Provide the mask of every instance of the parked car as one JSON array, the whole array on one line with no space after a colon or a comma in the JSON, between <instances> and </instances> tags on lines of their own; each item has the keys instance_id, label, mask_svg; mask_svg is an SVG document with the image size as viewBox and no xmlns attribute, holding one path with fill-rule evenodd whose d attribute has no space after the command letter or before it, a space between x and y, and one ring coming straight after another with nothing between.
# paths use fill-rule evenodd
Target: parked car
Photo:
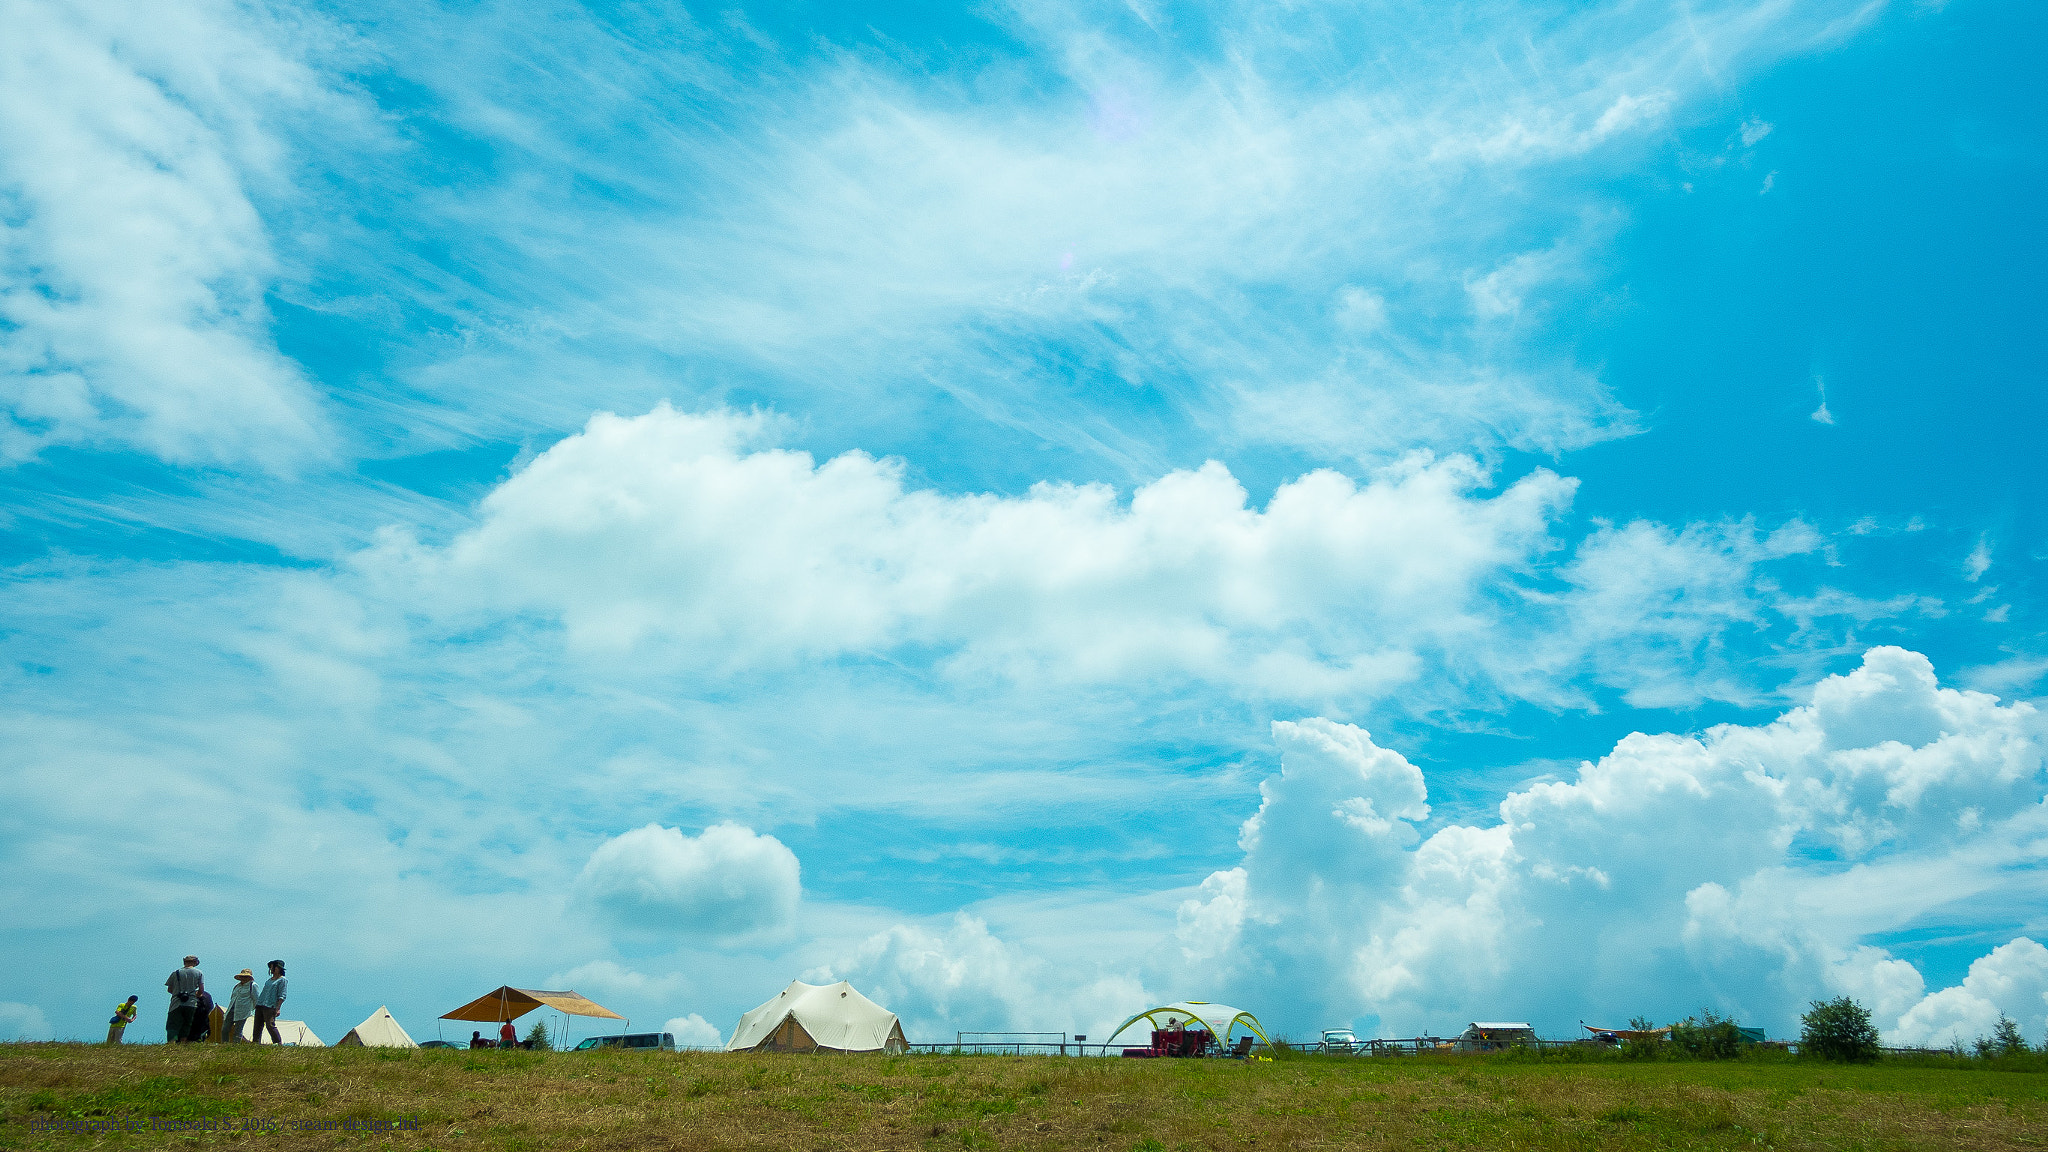
<instances>
[{"instance_id":1,"label":"parked car","mask_svg":"<svg viewBox=\"0 0 2048 1152\"><path fill-rule=\"evenodd\" d=\"M662 1032L589 1037L577 1044L573 1050L578 1051L594 1050L600 1048L618 1048L656 1050L674 1052L676 1048L673 1033Z\"/></svg>"},{"instance_id":2,"label":"parked car","mask_svg":"<svg viewBox=\"0 0 2048 1152\"><path fill-rule=\"evenodd\" d=\"M1359 1047L1359 1043L1353 1031L1348 1029L1329 1029L1322 1032L1321 1049L1326 1052L1348 1053Z\"/></svg>"},{"instance_id":3,"label":"parked car","mask_svg":"<svg viewBox=\"0 0 2048 1152\"><path fill-rule=\"evenodd\" d=\"M466 1049L468 1044L460 1042L451 1042L438 1039L420 1042L418 1046L423 1049Z\"/></svg>"}]
</instances>

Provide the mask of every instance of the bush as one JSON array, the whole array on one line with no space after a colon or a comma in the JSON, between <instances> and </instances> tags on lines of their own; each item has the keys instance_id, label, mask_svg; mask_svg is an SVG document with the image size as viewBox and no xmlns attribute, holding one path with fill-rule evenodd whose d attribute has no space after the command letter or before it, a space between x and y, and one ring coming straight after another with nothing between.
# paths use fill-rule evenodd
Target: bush
<instances>
[{"instance_id":1,"label":"bush","mask_svg":"<svg viewBox=\"0 0 2048 1152\"><path fill-rule=\"evenodd\" d=\"M1661 1059L1664 1055L1665 1041L1658 1039L1643 1039L1629 1038L1622 1043L1620 1051L1623 1058L1631 1060L1648 1060ZM1630 1031L1651 1032L1657 1027L1648 1017L1636 1016L1629 1019L1628 1026Z\"/></svg>"},{"instance_id":2,"label":"bush","mask_svg":"<svg viewBox=\"0 0 2048 1152\"><path fill-rule=\"evenodd\" d=\"M1742 1037L1734 1021L1720 1016L1710 1008L1701 1010L1698 1017L1689 1017L1673 1026L1669 1038L1679 1052L1694 1059L1713 1060L1736 1059L1740 1054Z\"/></svg>"},{"instance_id":3,"label":"bush","mask_svg":"<svg viewBox=\"0 0 2048 1152\"><path fill-rule=\"evenodd\" d=\"M545 1025L544 1021L536 1021L525 1038L533 1050L548 1050L552 1048L551 1038Z\"/></svg>"},{"instance_id":4,"label":"bush","mask_svg":"<svg viewBox=\"0 0 2048 1152\"><path fill-rule=\"evenodd\" d=\"M1879 1034L1866 1007L1845 995L1834 1000L1812 1002L1810 1010L1802 1016L1801 1053L1823 1059L1850 1062L1874 1061L1879 1055Z\"/></svg>"}]
</instances>

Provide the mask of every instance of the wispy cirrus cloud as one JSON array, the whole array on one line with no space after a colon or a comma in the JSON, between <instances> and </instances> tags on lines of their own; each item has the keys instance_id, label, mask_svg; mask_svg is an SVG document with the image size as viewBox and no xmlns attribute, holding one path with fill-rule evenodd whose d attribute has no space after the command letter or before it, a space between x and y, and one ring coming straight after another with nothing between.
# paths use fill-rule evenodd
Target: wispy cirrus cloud
<instances>
[{"instance_id":1,"label":"wispy cirrus cloud","mask_svg":"<svg viewBox=\"0 0 2048 1152\"><path fill-rule=\"evenodd\" d=\"M256 202L259 192L289 188L293 163L281 141L291 117L336 104L332 81L307 65L290 41L312 26L224 4L161 6L143 23L119 5L60 5L10 0L0 58L0 131L10 142L0 154L0 193L8 207L0 236L0 317L10 329L0 351L0 460L19 463L52 445L137 449L179 464L291 471L332 451L328 418L304 369L279 352L265 295L285 273Z\"/></svg>"},{"instance_id":2,"label":"wispy cirrus cloud","mask_svg":"<svg viewBox=\"0 0 2048 1152\"><path fill-rule=\"evenodd\" d=\"M960 412L991 442L1044 442L1071 454L1076 474L1143 480L1170 468L1197 441L1265 444L1323 459L1384 459L1412 449L1561 451L1632 431L1637 421L1598 376L1537 324L1509 334L1442 323L1465 307L1465 284L1578 236L1600 200L1564 194L1572 168L1610 147L1643 148L1673 109L1742 70L1828 41L1860 12L1850 5L1708 6L1685 16L1598 9L1539 25L1510 5L1378 36L1392 12L1343 9L1161 11L1154 26L1048 4L995 9L956 50L910 61L863 37L813 39L770 24L714 23L669 10L608 18L557 10L486 9L460 40L423 13L387 13L388 102L410 150L386 156L339 189L386 227L362 234L364 258L324 270L323 286L356 299L401 286L416 328L387 353L399 385L368 383L360 412L400 443L435 427L456 438L572 428L591 408L827 396L853 401L809 416L850 440L857 410L903 451L924 410ZM1518 288L1578 309L1597 278L1543 277L1524 259ZM1333 320L1331 304L1347 287L1373 293L1381 320L1368 331ZM530 60L546 56L545 87L534 86Z\"/></svg>"}]
</instances>

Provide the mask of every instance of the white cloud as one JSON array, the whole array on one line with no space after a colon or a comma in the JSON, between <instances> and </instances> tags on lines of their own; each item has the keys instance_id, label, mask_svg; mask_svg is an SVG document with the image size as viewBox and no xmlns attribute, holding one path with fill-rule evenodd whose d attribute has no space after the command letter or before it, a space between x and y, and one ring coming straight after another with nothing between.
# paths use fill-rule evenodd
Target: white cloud
<instances>
[{"instance_id":1,"label":"white cloud","mask_svg":"<svg viewBox=\"0 0 2048 1152\"><path fill-rule=\"evenodd\" d=\"M1941 1047L1991 1036L2001 1015L2015 1020L2031 1043L2042 1044L2048 1035L2048 948L2023 935L1974 961L1962 984L1933 992L1900 1016L1896 1027L1887 1032L1888 1042L1901 1045Z\"/></svg>"},{"instance_id":2,"label":"white cloud","mask_svg":"<svg viewBox=\"0 0 2048 1152\"><path fill-rule=\"evenodd\" d=\"M1245 998L1296 999L1330 1020L1375 1017L1396 1035L1493 1012L1565 1021L1588 1012L1680 1014L1705 1002L1784 1031L1807 1001L1843 991L1866 998L1889 1029L1921 1034L1935 1008L1908 1013L1923 992L1918 971L1861 938L1904 927L1964 900L2033 900L2023 861L2038 863L2045 818L2041 721L2032 708L1938 686L1925 658L1894 648L1875 648L1857 671L1816 684L1808 703L1761 727L1720 726L1699 737L1631 735L1573 779L1536 783L1506 796L1496 825L1449 825L1423 835L1428 810L1419 771L1359 729L1322 720L1275 725L1283 771L1261 787L1261 810L1243 826L1243 863L1215 875L1181 911L1182 940L1227 969Z\"/></svg>"},{"instance_id":3,"label":"white cloud","mask_svg":"<svg viewBox=\"0 0 2048 1152\"><path fill-rule=\"evenodd\" d=\"M1511 6L1458 16L1411 10L1399 38L1356 10L1226 5L1203 11L1198 38L1172 41L1099 8L1033 1L983 10L1027 56L1013 68L943 52L913 73L896 52L846 48L828 61L750 30L729 42L693 31L684 50L654 52L606 27L510 9L477 14L476 44L543 41L604 83L575 91L610 125L664 142L628 157L562 129L560 88L537 88L493 53L429 36L409 64L419 82L441 90L462 130L505 142L505 153L626 191L595 224L584 205L548 199L564 183L517 172L490 196L459 199L510 251L491 288L539 303L469 355L416 374L415 386L469 407L508 405L507 366L541 362L593 406L636 407L657 395L639 364L648 346L711 362L705 376L758 381L777 396L831 394L849 402L818 406L819 421L888 423L936 395L1001 435L1029 437L1143 478L1182 458L1162 443L1185 431L1301 446L1330 458L1381 460L1413 448L1560 451L1633 431L1634 419L1596 374L1515 340L1457 332L1440 320L1463 302L1463 269L1493 268L1602 212L1583 170L1601 149L1642 148L1678 107L1780 57L1828 42L1858 5L1695 4L1685 10L1592 8L1548 20ZM1345 314L1372 323L1370 347L1330 347L1327 304L1367 268L1384 307ZM1104 409L1127 389L1141 398L1152 436ZM659 112L681 97L704 111L698 132ZM518 408L562 411L560 398L515 385ZM1482 76L1462 62L1487 57L1522 62Z\"/></svg>"},{"instance_id":4,"label":"white cloud","mask_svg":"<svg viewBox=\"0 0 2048 1152\"><path fill-rule=\"evenodd\" d=\"M0 349L0 462L26 459L52 443L134 448L174 462L283 468L322 451L323 419L307 381L271 340L264 294L278 274L267 231L251 198L251 187L283 179L275 143L259 117L322 104L330 98L315 74L275 44L311 33L241 7L189 4L156 6L144 22L126 5L11 0L1 9L0 94L0 191L10 206L0 227L0 319L10 330Z\"/></svg>"},{"instance_id":5,"label":"white cloud","mask_svg":"<svg viewBox=\"0 0 2048 1152\"><path fill-rule=\"evenodd\" d=\"M818 979L846 979L903 1019L907 1036L947 1039L956 1031L1022 1030L1104 1035L1148 1000L1148 993L1135 976L1093 965L1028 953L993 936L983 920L961 912L940 929L905 923L871 937L854 954L806 976Z\"/></svg>"},{"instance_id":6,"label":"white cloud","mask_svg":"<svg viewBox=\"0 0 2048 1152\"><path fill-rule=\"evenodd\" d=\"M1376 694L1415 675L1418 650L1485 636L1489 589L1549 547L1548 526L1576 485L1542 468L1488 497L1486 474L1469 460L1415 458L1362 484L1325 470L1282 484L1262 510L1249 507L1244 489L1220 463L1171 473L1137 490L1125 506L1107 486L1036 485L1026 497L954 496L904 486L902 464L851 452L820 464L805 453L750 447L765 431L762 417L678 414L664 406L640 418L594 417L585 431L556 445L486 498L478 525L441 549L394 536L362 566L457 620L529 611L561 620L572 645L595 654L634 650L702 667L736 668L918 647L941 652L953 673L1103 682L1191 679L1295 698L1326 699Z\"/></svg>"},{"instance_id":7,"label":"white cloud","mask_svg":"<svg viewBox=\"0 0 2048 1152\"><path fill-rule=\"evenodd\" d=\"M2048 674L2048 657L2018 654L1996 662L1968 670L1963 677L1970 686L1981 691L2006 695L2026 694Z\"/></svg>"},{"instance_id":8,"label":"white cloud","mask_svg":"<svg viewBox=\"0 0 2048 1152\"><path fill-rule=\"evenodd\" d=\"M679 1048L721 1048L724 1041L718 1028L694 1012L685 1016L668 1020L661 1029L674 1035L675 1042Z\"/></svg>"},{"instance_id":9,"label":"white cloud","mask_svg":"<svg viewBox=\"0 0 2048 1152\"><path fill-rule=\"evenodd\" d=\"M1861 604L1801 602L1775 591L1760 574L1764 564L1819 549L1823 538L1796 519L1766 533L1747 520L1733 523L1695 523L1678 530L1644 520L1597 530L1580 544L1560 574L1569 587L1558 600L1571 625L1541 642L1559 646L1556 662L1534 661L1531 666L1554 673L1570 661L1584 660L1600 682L1622 689L1625 700L1638 707L1686 707L1704 698L1756 703L1759 693L1751 678L1728 665L1719 648L1730 628L1761 628L1777 614L1832 613L1867 607Z\"/></svg>"},{"instance_id":10,"label":"white cloud","mask_svg":"<svg viewBox=\"0 0 2048 1152\"><path fill-rule=\"evenodd\" d=\"M1819 399L1818 406L1808 417L1814 421L1822 424L1831 426L1835 424L1835 418L1827 406L1824 379L1816 376L1815 382Z\"/></svg>"},{"instance_id":11,"label":"white cloud","mask_svg":"<svg viewBox=\"0 0 2048 1152\"><path fill-rule=\"evenodd\" d=\"M41 1009L35 1005L12 1002L0 1002L0 1040L17 1041L47 1041L55 1038L55 1033Z\"/></svg>"},{"instance_id":12,"label":"white cloud","mask_svg":"<svg viewBox=\"0 0 2048 1152\"><path fill-rule=\"evenodd\" d=\"M1987 572L1992 562L1992 557L1988 534L1981 536L1963 564L1963 570L1966 581L1976 582Z\"/></svg>"},{"instance_id":13,"label":"white cloud","mask_svg":"<svg viewBox=\"0 0 2048 1152\"><path fill-rule=\"evenodd\" d=\"M1772 132L1774 126L1759 116L1752 116L1740 126L1739 133L1743 147L1753 147Z\"/></svg>"},{"instance_id":14,"label":"white cloud","mask_svg":"<svg viewBox=\"0 0 2048 1152\"><path fill-rule=\"evenodd\" d=\"M1338 325L1347 332L1358 334L1369 334L1383 328L1387 321L1386 301L1380 294L1354 286L1346 286L1338 292L1338 302L1335 314Z\"/></svg>"},{"instance_id":15,"label":"white cloud","mask_svg":"<svg viewBox=\"0 0 2048 1152\"><path fill-rule=\"evenodd\" d=\"M697 934L726 939L785 928L793 921L800 896L800 866L794 854L776 838L733 823L720 823L693 837L654 823L607 840L594 851L577 881L578 895L627 928L687 938Z\"/></svg>"},{"instance_id":16,"label":"white cloud","mask_svg":"<svg viewBox=\"0 0 2048 1152\"><path fill-rule=\"evenodd\" d=\"M1556 279L1570 267L1570 253L1561 245L1539 251L1520 253L1504 261L1483 277L1468 280L1464 286L1474 312L1482 320L1512 319L1522 311L1525 300L1539 288Z\"/></svg>"},{"instance_id":17,"label":"white cloud","mask_svg":"<svg viewBox=\"0 0 2048 1152\"><path fill-rule=\"evenodd\" d=\"M577 990L604 1002L608 996L629 997L638 1002L672 998L688 984L680 974L658 976L641 973L609 959L589 962L568 970L549 974L544 987Z\"/></svg>"}]
</instances>

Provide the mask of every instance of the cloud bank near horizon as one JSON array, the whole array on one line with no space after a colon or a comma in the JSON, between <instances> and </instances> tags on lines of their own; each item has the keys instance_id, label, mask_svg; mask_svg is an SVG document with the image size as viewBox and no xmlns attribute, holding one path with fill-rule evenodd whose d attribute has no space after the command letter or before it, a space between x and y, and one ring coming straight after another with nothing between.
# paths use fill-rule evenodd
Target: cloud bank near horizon
<instances>
[{"instance_id":1,"label":"cloud bank near horizon","mask_svg":"<svg viewBox=\"0 0 2048 1152\"><path fill-rule=\"evenodd\" d=\"M2048 839L2048 725L2033 706L1939 686L1926 658L1900 648L1872 648L1855 671L1816 684L1807 703L1762 726L1720 725L1699 736L1630 734L1571 779L1537 782L1505 796L1495 824L1446 823L1424 834L1430 811L1423 772L1355 726L1320 718L1273 722L1281 772L1259 784L1260 808L1241 828L1242 863L1213 873L1176 909L1178 954L1131 957L1141 977L1107 985L1078 954L1064 961L1007 943L964 914L947 927L895 926L830 970L890 993L899 1012L933 1032L963 1023L1019 1027L1056 1005L1083 1030L1113 1024L1111 1007L1147 1000L1146 988L1207 989L1215 999L1261 1008L1280 1027L1356 1026L1378 1036L1437 1033L1473 1018L1528 1018L1561 1035L1575 1018L1609 1024L1640 1014L1666 1021L1705 1008L1791 1036L1808 1002L1848 994L1870 1007L1890 1045L1944 1047L1988 1034L2003 1013L2037 1041L2048 1035L2048 949L2020 934L1975 960L1961 985L1929 991L1919 970L1873 941L1974 908L2006 908L2037 935Z\"/></svg>"}]
</instances>

